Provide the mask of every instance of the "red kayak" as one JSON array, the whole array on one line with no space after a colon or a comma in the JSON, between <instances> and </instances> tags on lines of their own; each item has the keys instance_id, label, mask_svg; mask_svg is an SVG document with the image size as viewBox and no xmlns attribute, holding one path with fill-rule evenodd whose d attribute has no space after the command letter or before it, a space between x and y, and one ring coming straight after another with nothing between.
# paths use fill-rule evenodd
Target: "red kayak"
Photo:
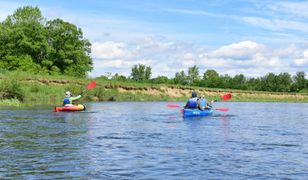
<instances>
[{"instance_id":1,"label":"red kayak","mask_svg":"<svg viewBox=\"0 0 308 180\"><path fill-rule=\"evenodd\" d=\"M54 112L65 111L83 111L85 110L85 106L81 104L75 104L77 105L70 106L66 106L56 107L58 106L54 107Z\"/></svg>"}]
</instances>

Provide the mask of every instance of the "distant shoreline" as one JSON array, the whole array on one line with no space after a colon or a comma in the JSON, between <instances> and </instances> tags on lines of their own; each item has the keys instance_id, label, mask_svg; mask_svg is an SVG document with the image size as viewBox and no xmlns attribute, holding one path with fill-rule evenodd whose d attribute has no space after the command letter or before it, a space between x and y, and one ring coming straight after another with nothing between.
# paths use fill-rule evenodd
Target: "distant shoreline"
<instances>
[{"instance_id":1,"label":"distant shoreline","mask_svg":"<svg viewBox=\"0 0 308 180\"><path fill-rule=\"evenodd\" d=\"M274 92L252 91L206 88L163 84L154 84L131 82L122 82L97 78L93 79L85 78L78 78L63 76L35 75L22 72L7 72L9 73L0 74L0 82L3 83L12 84L16 87L11 87L10 93L19 93L23 100L15 99L6 99L2 97L9 93L1 90L0 94L1 98L0 103L1 106L22 106L46 104L55 105L61 105L63 97L63 92L69 90L77 95L83 90L90 81L96 81L98 86L88 91L87 91L79 102L79 103L92 101L186 101L190 96L192 91L196 91L199 95L203 95L210 100L214 99L218 100L226 93L232 93L232 97L231 102L285 102L308 103L308 93L290 93ZM18 92L15 92L17 88Z\"/></svg>"}]
</instances>

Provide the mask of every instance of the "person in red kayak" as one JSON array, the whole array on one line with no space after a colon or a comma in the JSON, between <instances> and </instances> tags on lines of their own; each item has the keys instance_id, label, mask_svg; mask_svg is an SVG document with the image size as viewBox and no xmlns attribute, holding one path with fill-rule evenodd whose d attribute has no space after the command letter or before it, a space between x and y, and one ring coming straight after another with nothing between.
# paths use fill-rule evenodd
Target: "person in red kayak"
<instances>
[{"instance_id":1,"label":"person in red kayak","mask_svg":"<svg viewBox=\"0 0 308 180\"><path fill-rule=\"evenodd\" d=\"M63 106L73 106L73 101L78 99L81 98L81 95L75 96L77 97L72 97L72 93L70 91L66 91L65 94L65 98L63 100Z\"/></svg>"}]
</instances>

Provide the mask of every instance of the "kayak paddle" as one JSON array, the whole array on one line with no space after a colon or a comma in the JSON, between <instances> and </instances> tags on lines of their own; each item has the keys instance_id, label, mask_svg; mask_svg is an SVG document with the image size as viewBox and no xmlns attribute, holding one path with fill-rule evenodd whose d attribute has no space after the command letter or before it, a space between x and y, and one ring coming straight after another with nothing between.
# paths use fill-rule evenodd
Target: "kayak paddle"
<instances>
[{"instance_id":1,"label":"kayak paddle","mask_svg":"<svg viewBox=\"0 0 308 180\"><path fill-rule=\"evenodd\" d=\"M88 82L87 88L84 90L83 90L81 94L85 93L84 92L93 88L96 86L96 82L94 81L89 83Z\"/></svg>"},{"instance_id":2,"label":"kayak paddle","mask_svg":"<svg viewBox=\"0 0 308 180\"><path fill-rule=\"evenodd\" d=\"M228 93L226 94L222 97L221 98L222 101L230 100L232 96L231 93Z\"/></svg>"},{"instance_id":3,"label":"kayak paddle","mask_svg":"<svg viewBox=\"0 0 308 180\"><path fill-rule=\"evenodd\" d=\"M181 106L174 104L167 104L167 107L170 108L180 108ZM214 108L214 110L216 110L226 112L230 109L226 108Z\"/></svg>"},{"instance_id":4,"label":"kayak paddle","mask_svg":"<svg viewBox=\"0 0 308 180\"><path fill-rule=\"evenodd\" d=\"M181 106L174 104L167 104L167 107L172 108L179 108Z\"/></svg>"},{"instance_id":5,"label":"kayak paddle","mask_svg":"<svg viewBox=\"0 0 308 180\"><path fill-rule=\"evenodd\" d=\"M216 108L215 110L226 112L230 109L227 108Z\"/></svg>"},{"instance_id":6,"label":"kayak paddle","mask_svg":"<svg viewBox=\"0 0 308 180\"><path fill-rule=\"evenodd\" d=\"M221 98L222 101L226 101L231 99L232 97L231 93L228 93L223 96ZM174 104L167 104L167 107L170 108L178 108L181 106ZM225 112L229 110L228 108L215 108L215 110L221 111ZM216 99L215 101L217 101Z\"/></svg>"}]
</instances>

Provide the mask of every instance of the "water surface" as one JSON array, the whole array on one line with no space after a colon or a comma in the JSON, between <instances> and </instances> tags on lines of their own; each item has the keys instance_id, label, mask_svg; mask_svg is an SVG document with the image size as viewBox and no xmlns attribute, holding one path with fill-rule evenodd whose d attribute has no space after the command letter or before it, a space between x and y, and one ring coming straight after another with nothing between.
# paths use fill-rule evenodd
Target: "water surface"
<instances>
[{"instance_id":1,"label":"water surface","mask_svg":"<svg viewBox=\"0 0 308 180\"><path fill-rule=\"evenodd\" d=\"M280 178L295 179L306 179L308 175L308 104L278 103L216 103L215 107L226 107L231 109L227 112L215 111L212 117L183 118L177 109L171 109L166 107L167 102L107 102L105 103L87 103L87 111L75 113L52 112L52 108L20 110L4 109L0 110L0 178L27 179L53 179L57 178L70 179L184 179L245 179L249 178L262 179ZM176 103L182 105L185 103Z\"/></svg>"}]
</instances>

